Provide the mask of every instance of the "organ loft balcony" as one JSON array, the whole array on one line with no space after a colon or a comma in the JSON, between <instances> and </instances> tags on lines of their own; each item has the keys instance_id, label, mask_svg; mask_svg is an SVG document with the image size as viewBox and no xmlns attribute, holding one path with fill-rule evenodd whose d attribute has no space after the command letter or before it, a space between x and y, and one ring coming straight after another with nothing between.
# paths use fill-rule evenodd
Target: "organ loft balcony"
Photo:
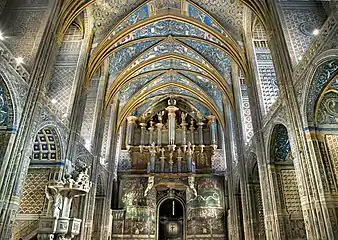
<instances>
[{"instance_id":1,"label":"organ loft balcony","mask_svg":"<svg viewBox=\"0 0 338 240\"><path fill-rule=\"evenodd\" d=\"M131 160L131 167L128 173L157 175L165 173L182 175L196 173L211 173L212 169L212 157L218 148L217 142L217 121L214 115L205 116L200 112L189 109L181 104L177 104L177 99L170 97L165 106L161 109L157 111L152 111L138 117L130 115L127 119L127 125L125 141L125 145Z\"/></svg>"}]
</instances>

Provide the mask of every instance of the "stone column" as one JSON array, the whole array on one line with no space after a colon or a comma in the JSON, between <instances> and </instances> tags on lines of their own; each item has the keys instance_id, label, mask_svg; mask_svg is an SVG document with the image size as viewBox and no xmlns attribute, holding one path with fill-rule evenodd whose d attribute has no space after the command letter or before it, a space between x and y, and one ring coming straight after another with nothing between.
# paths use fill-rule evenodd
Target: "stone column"
<instances>
[{"instance_id":1,"label":"stone column","mask_svg":"<svg viewBox=\"0 0 338 240\"><path fill-rule=\"evenodd\" d=\"M109 123L107 143L105 158L105 162L107 162L109 171L108 170L107 193L104 204L102 215L103 222L109 223L110 219L110 214L112 198L114 197L113 192L113 186L116 182L116 179L114 179L114 171L115 165L112 159L115 159L117 138L116 127L119 109L119 101L115 99L108 109L109 119ZM105 224L105 225L101 227L100 239L107 239L110 231L109 224Z\"/></svg>"},{"instance_id":2,"label":"stone column","mask_svg":"<svg viewBox=\"0 0 338 240\"><path fill-rule=\"evenodd\" d=\"M96 102L95 110L93 118L94 118L93 123L94 128L92 133L92 137L91 141L93 158L90 175L90 179L93 183L97 183L98 175L98 171L100 163L100 156L102 147L102 143L106 112L105 114L104 109L104 104L105 94L107 87L109 74L107 66L104 70L99 83ZM92 238L94 215L94 208L91 206L95 206L96 196L96 191L92 190L85 197L80 199L80 207L83 203L82 220L81 239L90 239ZM105 65L108 66L108 64Z\"/></svg>"},{"instance_id":3,"label":"stone column","mask_svg":"<svg viewBox=\"0 0 338 240\"><path fill-rule=\"evenodd\" d=\"M266 152L265 145L266 147L266 139L261 130L263 126L262 123L262 112L263 108L260 104L259 92L259 86L255 83L259 82L259 76L255 60L255 56L252 41L251 23L252 21L251 17L252 11L245 11L245 31L244 40L246 48L246 52L249 66L252 70L245 77L248 88L248 92L253 128L257 130L255 134L257 162L262 193L266 238L269 239L282 239L281 234L282 230L281 229L282 224L278 217L278 211L276 205L276 201L273 193L278 191L274 183L271 170L267 156L270 156ZM233 65L233 73L237 73ZM239 79L234 79L235 83Z\"/></svg>"},{"instance_id":4,"label":"stone column","mask_svg":"<svg viewBox=\"0 0 338 240\"><path fill-rule=\"evenodd\" d=\"M243 219L244 231L245 239L253 239L254 235L252 211L252 204L249 191L248 184L248 178L246 169L245 165L244 152L245 145L244 138L244 125L240 122L242 118L240 108L241 110L241 97L237 65L233 64L232 67L232 76L238 78L233 80L234 84L233 88L234 90L234 96L236 105L235 109L239 110L231 114L230 118L233 123L231 130L236 138L232 140L234 141L237 147L237 153L240 181L240 189L241 199L243 210Z\"/></svg>"},{"instance_id":5,"label":"stone column","mask_svg":"<svg viewBox=\"0 0 338 240\"><path fill-rule=\"evenodd\" d=\"M232 134L231 121L233 121L231 117L231 110L228 103L224 99L223 101L224 115L225 129L223 129L224 139L226 139L223 146L226 165L226 180L227 185L225 186L227 195L227 200L228 206L227 217L229 225L228 226L228 234L229 239L233 239L238 240L240 239L240 224L237 210L238 208L238 204L235 197L234 175L233 172L233 163L237 163L238 159L231 144L233 142L232 138L233 138Z\"/></svg>"},{"instance_id":6,"label":"stone column","mask_svg":"<svg viewBox=\"0 0 338 240\"><path fill-rule=\"evenodd\" d=\"M128 118L127 116L127 123L126 140L126 147L128 151L133 144L134 131L136 123L137 117L133 116L129 116Z\"/></svg>"}]
</instances>

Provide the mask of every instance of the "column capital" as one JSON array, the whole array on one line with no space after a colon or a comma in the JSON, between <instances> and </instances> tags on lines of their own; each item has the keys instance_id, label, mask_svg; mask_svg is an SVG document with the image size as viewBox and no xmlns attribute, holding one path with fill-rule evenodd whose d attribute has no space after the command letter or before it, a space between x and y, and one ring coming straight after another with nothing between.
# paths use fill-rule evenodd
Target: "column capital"
<instances>
[{"instance_id":1,"label":"column capital","mask_svg":"<svg viewBox=\"0 0 338 240\"><path fill-rule=\"evenodd\" d=\"M196 124L200 127L201 127L205 124L201 121L200 121Z\"/></svg>"},{"instance_id":2,"label":"column capital","mask_svg":"<svg viewBox=\"0 0 338 240\"><path fill-rule=\"evenodd\" d=\"M167 106L169 107L165 108L168 112L168 114L176 113L174 112L180 109L174 106Z\"/></svg>"},{"instance_id":3,"label":"column capital","mask_svg":"<svg viewBox=\"0 0 338 240\"><path fill-rule=\"evenodd\" d=\"M214 123L216 121L216 117L214 115L210 115L208 116L207 117L208 123Z\"/></svg>"},{"instance_id":4,"label":"column capital","mask_svg":"<svg viewBox=\"0 0 338 240\"><path fill-rule=\"evenodd\" d=\"M128 116L127 119L128 123L131 123L129 124L135 123L138 118L135 116Z\"/></svg>"},{"instance_id":5,"label":"column capital","mask_svg":"<svg viewBox=\"0 0 338 240\"><path fill-rule=\"evenodd\" d=\"M138 124L142 127L140 128L145 128L147 124L143 122L142 122Z\"/></svg>"}]
</instances>

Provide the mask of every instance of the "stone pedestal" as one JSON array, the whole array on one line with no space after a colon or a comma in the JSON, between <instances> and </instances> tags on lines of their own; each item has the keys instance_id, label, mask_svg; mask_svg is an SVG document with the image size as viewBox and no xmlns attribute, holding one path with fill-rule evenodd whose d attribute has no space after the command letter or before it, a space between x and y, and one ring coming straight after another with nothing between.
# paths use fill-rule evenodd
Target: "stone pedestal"
<instances>
[{"instance_id":1,"label":"stone pedestal","mask_svg":"<svg viewBox=\"0 0 338 240\"><path fill-rule=\"evenodd\" d=\"M71 178L70 175L67 179L59 181L52 181L46 189L46 194L49 201L48 206L47 215L39 218L37 239L41 240L50 239L65 239L70 240L80 233L81 219L71 218L69 216L71 205L74 198L85 195L89 192L91 185L89 178L87 166L83 165L78 170L73 172Z\"/></svg>"}]
</instances>

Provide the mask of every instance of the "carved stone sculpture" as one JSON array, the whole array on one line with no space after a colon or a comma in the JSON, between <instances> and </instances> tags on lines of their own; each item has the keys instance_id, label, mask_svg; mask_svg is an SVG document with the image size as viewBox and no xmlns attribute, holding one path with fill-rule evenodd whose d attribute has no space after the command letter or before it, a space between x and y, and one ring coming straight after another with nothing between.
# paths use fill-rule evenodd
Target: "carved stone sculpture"
<instances>
[{"instance_id":1,"label":"carved stone sculpture","mask_svg":"<svg viewBox=\"0 0 338 240\"><path fill-rule=\"evenodd\" d=\"M154 176L150 176L148 179L148 184L144 194L145 198L147 196L149 191L151 190L154 185L155 179L154 181Z\"/></svg>"}]
</instances>

